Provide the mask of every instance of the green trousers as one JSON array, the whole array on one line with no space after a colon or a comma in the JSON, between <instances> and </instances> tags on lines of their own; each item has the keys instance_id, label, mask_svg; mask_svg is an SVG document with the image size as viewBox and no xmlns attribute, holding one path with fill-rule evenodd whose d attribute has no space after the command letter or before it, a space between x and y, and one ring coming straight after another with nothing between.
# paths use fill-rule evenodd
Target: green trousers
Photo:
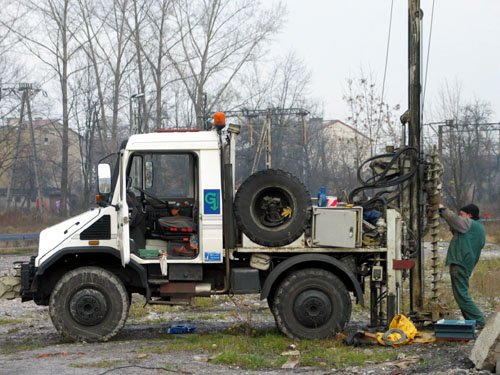
<instances>
[{"instance_id":1,"label":"green trousers","mask_svg":"<svg viewBox=\"0 0 500 375\"><path fill-rule=\"evenodd\" d=\"M450 269L451 283L454 297L462 313L463 317L467 320L476 320L476 324L480 327L485 326L485 318L482 312L473 301L469 293L469 276L465 268L456 264L451 264Z\"/></svg>"}]
</instances>

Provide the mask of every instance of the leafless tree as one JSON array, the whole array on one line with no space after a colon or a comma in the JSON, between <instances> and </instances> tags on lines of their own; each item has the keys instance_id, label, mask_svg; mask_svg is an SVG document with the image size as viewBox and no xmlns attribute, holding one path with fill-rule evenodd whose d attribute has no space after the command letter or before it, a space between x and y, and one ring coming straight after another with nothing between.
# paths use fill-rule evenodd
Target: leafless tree
<instances>
[{"instance_id":1,"label":"leafless tree","mask_svg":"<svg viewBox=\"0 0 500 375\"><path fill-rule=\"evenodd\" d=\"M78 50L79 46L76 42L75 35L79 26L75 19L75 12L71 0L48 0L41 2L27 0L18 4L26 11L21 27L13 27L9 29L18 36L31 53L48 67L57 78L61 90L62 118L63 129L62 134L61 167L61 214L67 215L68 187L68 138L70 110L69 105L68 79L74 71L71 65L73 59Z\"/></svg>"},{"instance_id":2,"label":"leafless tree","mask_svg":"<svg viewBox=\"0 0 500 375\"><path fill-rule=\"evenodd\" d=\"M490 123L492 113L489 103L477 99L468 103L463 98L461 85L457 82L452 83L446 82L441 89L438 99L435 103L433 116L440 124L440 130L437 135L441 138L438 142L442 147L441 152L444 169L443 189L446 197L454 207L459 208L471 201L484 204L497 202L500 195L499 183L500 171L500 128L496 125Z\"/></svg>"},{"instance_id":3,"label":"leafless tree","mask_svg":"<svg viewBox=\"0 0 500 375\"><path fill-rule=\"evenodd\" d=\"M25 79L25 66L15 53L16 47L19 43L19 37L13 30L17 29L22 21L24 15L23 10L10 2L4 0L0 0L0 9L2 9L2 15L0 18L0 118L3 119L16 116L20 105L20 95L18 92L18 84Z\"/></svg>"},{"instance_id":4,"label":"leafless tree","mask_svg":"<svg viewBox=\"0 0 500 375\"><path fill-rule=\"evenodd\" d=\"M391 106L380 97L375 81L372 75L366 75L361 69L360 78L349 78L347 81L347 88L346 93L343 98L349 106L350 114L347 119L347 123L351 124L355 129L369 137L370 141L370 146L369 155L372 156L382 151L381 148L388 144L392 145L399 146L401 141L398 122L393 112L400 109L399 105ZM359 166L362 146L357 139L355 145L357 152L356 161L356 165Z\"/></svg>"},{"instance_id":5,"label":"leafless tree","mask_svg":"<svg viewBox=\"0 0 500 375\"><path fill-rule=\"evenodd\" d=\"M92 64L88 64L87 69L82 71L75 79L74 96L75 117L74 118L79 135L80 133L79 145L81 164L81 168L83 176L83 192L81 202L82 206L86 206L92 201L91 198L95 185L95 162L104 156L102 145L98 140L98 131L100 123L99 117L100 111L100 102L93 72Z\"/></svg>"},{"instance_id":6,"label":"leafless tree","mask_svg":"<svg viewBox=\"0 0 500 375\"><path fill-rule=\"evenodd\" d=\"M102 144L110 150L115 150L119 142L119 117L123 95L123 86L134 55L128 50L131 37L127 25L131 2L127 0L119 0L111 2L100 0L79 0L78 6L82 25L82 31L79 41L92 64L98 90L101 126L98 128Z\"/></svg>"},{"instance_id":7,"label":"leafless tree","mask_svg":"<svg viewBox=\"0 0 500 375\"><path fill-rule=\"evenodd\" d=\"M178 31L181 42L178 46L168 51L168 56L185 87L192 103L196 118L197 127L202 128L205 111L210 112L217 105L235 77L239 74L243 66L257 58L263 45L282 25L283 7L279 4L273 8L264 7L259 1L251 0L230 1L226 0L179 0L174 3L175 26Z\"/></svg>"},{"instance_id":8,"label":"leafless tree","mask_svg":"<svg viewBox=\"0 0 500 375\"><path fill-rule=\"evenodd\" d=\"M173 0L164 0L153 2L140 0L133 0L133 20L129 26L134 42L139 88L139 92L146 93L147 84L144 72L148 69L151 71L151 76L154 107L154 113L150 115L145 96L141 97L139 102L142 109L142 121L145 125L144 131L148 131L149 117L152 117L154 127L159 128L163 127L162 121L165 116L166 108L164 91L172 79L172 73L168 69L170 65L167 58L167 52L180 41L174 37L174 33L171 29L173 21Z\"/></svg>"},{"instance_id":9,"label":"leafless tree","mask_svg":"<svg viewBox=\"0 0 500 375\"><path fill-rule=\"evenodd\" d=\"M272 167L284 169L296 175L306 183L309 183L309 175L313 173L309 165L310 159L309 155L310 145L307 134L310 127L307 123L307 112L314 112L315 104L306 98L309 92L310 76L309 70L303 61L294 54L290 53L266 69L263 63L253 63L248 65L236 82L239 90L233 97L234 106L241 111L239 121L244 125L238 141L240 148L238 155L238 179L242 180L251 172L265 121L270 125L272 156ZM264 168L264 158L261 158L257 168Z\"/></svg>"}]
</instances>

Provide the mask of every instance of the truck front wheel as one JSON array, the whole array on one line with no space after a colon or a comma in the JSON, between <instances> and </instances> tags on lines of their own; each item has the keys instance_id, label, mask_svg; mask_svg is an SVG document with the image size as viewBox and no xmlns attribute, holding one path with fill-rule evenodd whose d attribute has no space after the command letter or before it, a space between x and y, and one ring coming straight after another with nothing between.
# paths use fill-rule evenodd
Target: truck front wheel
<instances>
[{"instance_id":1,"label":"truck front wheel","mask_svg":"<svg viewBox=\"0 0 500 375\"><path fill-rule=\"evenodd\" d=\"M285 278L277 289L271 309L279 329L290 338L297 339L320 339L330 337L342 330L349 321L352 307L349 294L343 283L331 272L321 269L310 268L296 271Z\"/></svg>"},{"instance_id":2,"label":"truck front wheel","mask_svg":"<svg viewBox=\"0 0 500 375\"><path fill-rule=\"evenodd\" d=\"M49 313L55 327L59 333L76 341L86 341L90 342L101 341L106 341L118 333L125 323L128 314L129 300L127 291L120 279L112 273L104 269L96 267L81 267L66 273L57 283L50 297Z\"/></svg>"}]
</instances>

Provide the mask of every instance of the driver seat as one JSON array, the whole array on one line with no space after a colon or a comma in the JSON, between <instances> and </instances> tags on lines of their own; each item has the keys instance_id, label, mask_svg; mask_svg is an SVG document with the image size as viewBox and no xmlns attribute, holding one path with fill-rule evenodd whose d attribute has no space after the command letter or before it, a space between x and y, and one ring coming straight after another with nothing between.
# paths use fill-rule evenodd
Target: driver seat
<instances>
[{"instance_id":1,"label":"driver seat","mask_svg":"<svg viewBox=\"0 0 500 375\"><path fill-rule=\"evenodd\" d=\"M157 220L163 233L173 233L177 234L186 233L191 233L195 231L195 227L194 220L190 217L178 215L176 216L172 216L162 217Z\"/></svg>"},{"instance_id":2,"label":"driver seat","mask_svg":"<svg viewBox=\"0 0 500 375\"><path fill-rule=\"evenodd\" d=\"M187 256L193 258L198 255L197 235L195 233L195 224L193 218L186 216L176 215L174 216L162 217L158 219L161 233L159 237L167 241L167 250L169 255L185 257Z\"/></svg>"}]
</instances>

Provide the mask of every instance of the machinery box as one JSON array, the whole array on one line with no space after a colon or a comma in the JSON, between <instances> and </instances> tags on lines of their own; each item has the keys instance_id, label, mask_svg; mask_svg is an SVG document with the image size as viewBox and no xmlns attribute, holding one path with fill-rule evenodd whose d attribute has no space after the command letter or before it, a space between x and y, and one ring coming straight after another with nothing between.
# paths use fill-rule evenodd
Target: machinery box
<instances>
[{"instance_id":1,"label":"machinery box","mask_svg":"<svg viewBox=\"0 0 500 375\"><path fill-rule=\"evenodd\" d=\"M435 326L435 334L436 338L446 340L464 340L475 339L475 330L476 320L445 320L443 319L436 322Z\"/></svg>"},{"instance_id":2,"label":"machinery box","mask_svg":"<svg viewBox=\"0 0 500 375\"><path fill-rule=\"evenodd\" d=\"M231 291L235 294L241 294L258 293L261 291L261 287L259 275L259 271L260 270L246 267L240 268L232 268L230 277L231 287Z\"/></svg>"},{"instance_id":3,"label":"machinery box","mask_svg":"<svg viewBox=\"0 0 500 375\"><path fill-rule=\"evenodd\" d=\"M314 247L338 247L353 248L362 246L362 229L363 211L362 207L313 207L312 238Z\"/></svg>"}]
</instances>

